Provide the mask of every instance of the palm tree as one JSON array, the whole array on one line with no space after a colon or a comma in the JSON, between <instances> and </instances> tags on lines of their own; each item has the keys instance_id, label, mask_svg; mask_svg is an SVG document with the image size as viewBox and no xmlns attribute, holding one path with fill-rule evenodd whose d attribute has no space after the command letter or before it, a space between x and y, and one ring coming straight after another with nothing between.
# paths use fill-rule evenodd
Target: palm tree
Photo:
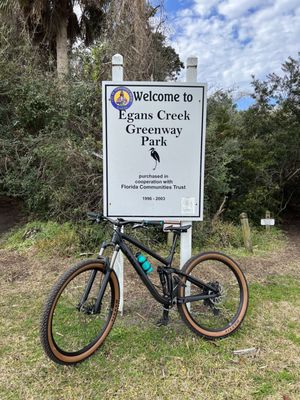
<instances>
[{"instance_id":1,"label":"palm tree","mask_svg":"<svg viewBox=\"0 0 300 400\"><path fill-rule=\"evenodd\" d=\"M105 7L109 2L109 0L0 0L0 12L7 12L13 8L21 13L25 20L28 29L31 35L33 42L41 46L48 51L56 55L57 69L58 78L62 78L68 74L68 50L73 45L77 38L81 38L88 46L100 34L103 24L105 13ZM79 19L74 10L76 6L80 7L81 16Z\"/></svg>"}]
</instances>

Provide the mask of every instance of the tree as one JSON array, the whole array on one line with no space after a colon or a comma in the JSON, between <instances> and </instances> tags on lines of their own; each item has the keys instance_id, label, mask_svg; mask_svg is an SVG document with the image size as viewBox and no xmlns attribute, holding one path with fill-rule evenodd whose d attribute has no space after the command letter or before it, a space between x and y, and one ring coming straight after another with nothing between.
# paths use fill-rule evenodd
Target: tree
<instances>
[{"instance_id":1,"label":"tree","mask_svg":"<svg viewBox=\"0 0 300 400\"><path fill-rule=\"evenodd\" d=\"M0 11L7 13L13 9L18 12L25 20L27 28L30 33L33 42L41 48L48 55L52 54L56 56L57 72L59 79L68 74L68 50L78 38L82 39L86 45L89 45L101 32L105 15L105 7L109 1L105 0L22 0L15 1L0 0ZM81 9L81 18L78 17L73 9L77 3Z\"/></svg>"},{"instance_id":2,"label":"tree","mask_svg":"<svg viewBox=\"0 0 300 400\"><path fill-rule=\"evenodd\" d=\"M159 67L158 59L166 46L162 35L158 41L154 63L154 54L150 45L148 52L143 53L153 41L154 28L149 25L152 9L145 5L146 14L135 16L135 10L127 0L123 4L130 7L129 19L116 20L120 25L107 23L103 25L106 30L97 46L84 47L99 33L95 28L100 28L98 23L88 31L81 31L81 38L84 32L86 40L73 50L74 62L70 63L71 71L67 84L63 84L55 78L55 71L40 62L40 50L44 48L47 55L51 50L51 46L56 43L55 31L49 26L47 35L46 23L37 23L37 16L31 26L32 15L44 14L40 9L24 10L29 13L27 18L23 18L20 5L28 4L43 5L51 2L22 0L7 2L0 0L0 22L0 62L0 192L23 199L27 209L43 218L51 217L60 220L80 219L87 209L101 209L102 199L102 162L93 154L101 152L101 123L100 86L97 80L103 78L104 65L111 74L111 61L97 63L98 59L95 55L103 49L106 58L119 50L114 47L119 33L125 50L124 55L128 79L141 78L150 79L154 66ZM163 79L172 74L175 64L165 64L166 68L162 71L155 72L154 79L160 72ZM142 33L143 41L136 40L132 22L134 18L146 22L141 26L137 23L135 27L136 34ZM176 53L169 52L176 62L180 59ZM110 35L115 42L108 40ZM81 20L86 18L83 12ZM148 42L146 32L150 37Z\"/></svg>"},{"instance_id":3,"label":"tree","mask_svg":"<svg viewBox=\"0 0 300 400\"><path fill-rule=\"evenodd\" d=\"M239 204L253 216L261 217L267 208L277 214L285 210L291 200L299 204L300 196L299 188L300 182L300 59L294 59L290 57L282 66L282 76L271 72L264 81L253 78L252 84L254 89L253 98L257 101L250 109L243 113L243 129L239 138L241 145L241 161L235 165L238 178L236 182L236 196L234 200L233 207L237 209Z\"/></svg>"},{"instance_id":4,"label":"tree","mask_svg":"<svg viewBox=\"0 0 300 400\"><path fill-rule=\"evenodd\" d=\"M210 96L208 100L207 109L208 117L207 122L205 168L205 190L206 202L205 200L206 214L211 218L216 216L219 210L228 208L228 199L235 193L235 187L234 183L238 173L238 171L233 172L235 164L240 161L240 146L238 138L241 130L241 119L231 97L230 93L219 90Z\"/></svg>"},{"instance_id":5,"label":"tree","mask_svg":"<svg viewBox=\"0 0 300 400\"><path fill-rule=\"evenodd\" d=\"M107 25L106 34L102 39L102 43L106 44L105 53L106 58L111 59L112 54L119 53L124 56L125 64L125 79L132 80L155 80L162 81L168 79L175 79L178 74L183 67L183 64L174 49L166 43L166 37L163 32L164 20L158 16L159 7L152 7L149 3L144 0L111 0L109 10L107 16Z\"/></svg>"}]
</instances>

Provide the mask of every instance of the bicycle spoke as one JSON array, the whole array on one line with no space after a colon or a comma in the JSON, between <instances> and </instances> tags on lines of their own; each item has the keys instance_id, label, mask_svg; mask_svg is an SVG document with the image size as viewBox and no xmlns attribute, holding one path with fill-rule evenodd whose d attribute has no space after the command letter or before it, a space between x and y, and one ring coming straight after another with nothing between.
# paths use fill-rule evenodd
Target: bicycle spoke
<instances>
[{"instance_id":1,"label":"bicycle spoke","mask_svg":"<svg viewBox=\"0 0 300 400\"><path fill-rule=\"evenodd\" d=\"M221 330L232 323L239 309L241 302L241 292L239 283L233 271L225 264L217 260L208 260L202 262L198 265L194 266L191 272L191 277L203 282L207 286L200 290L196 284L191 283L189 296L204 295L213 295L218 292L218 296L214 296L203 300L192 301L188 303L189 313L194 321L206 330Z\"/></svg>"},{"instance_id":2,"label":"bicycle spoke","mask_svg":"<svg viewBox=\"0 0 300 400\"><path fill-rule=\"evenodd\" d=\"M98 335L102 327L111 311L111 307L108 306L111 300L109 285L103 298L101 312L97 314L93 314L93 310L103 278L103 274L97 273L84 304L78 307L79 303L90 277L90 270L74 279L62 293L57 303L55 311L53 315L53 335L58 347L67 352L75 352L80 350L91 343Z\"/></svg>"}]
</instances>

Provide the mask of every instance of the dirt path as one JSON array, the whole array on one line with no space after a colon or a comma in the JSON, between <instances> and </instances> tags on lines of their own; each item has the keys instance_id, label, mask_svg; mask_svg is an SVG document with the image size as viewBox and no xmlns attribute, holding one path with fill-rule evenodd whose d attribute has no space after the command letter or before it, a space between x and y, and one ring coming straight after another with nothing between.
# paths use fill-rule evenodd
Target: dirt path
<instances>
[{"instance_id":1,"label":"dirt path","mask_svg":"<svg viewBox=\"0 0 300 400\"><path fill-rule=\"evenodd\" d=\"M276 249L272 252L268 252L265 256L251 256L239 260L240 264L245 272L247 276L248 281L262 282L272 275L290 275L300 279L300 218L289 218L285 220L282 228L284 233L286 236L286 243L282 248Z\"/></svg>"},{"instance_id":2,"label":"dirt path","mask_svg":"<svg viewBox=\"0 0 300 400\"><path fill-rule=\"evenodd\" d=\"M283 229L287 236L291 245L294 247L293 252L296 252L299 256L300 252L300 215L295 215L297 216L288 216L284 222Z\"/></svg>"},{"instance_id":3,"label":"dirt path","mask_svg":"<svg viewBox=\"0 0 300 400\"><path fill-rule=\"evenodd\" d=\"M4 233L8 231L14 226L21 221L23 217L22 210L22 206L21 202L15 199L3 196L0 196L0 238Z\"/></svg>"}]
</instances>

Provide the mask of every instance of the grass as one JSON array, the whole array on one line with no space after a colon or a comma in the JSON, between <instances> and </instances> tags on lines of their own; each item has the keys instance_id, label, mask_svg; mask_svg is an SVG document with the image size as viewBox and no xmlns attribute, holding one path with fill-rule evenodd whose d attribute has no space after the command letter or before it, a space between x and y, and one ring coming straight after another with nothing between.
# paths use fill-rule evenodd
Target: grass
<instances>
[{"instance_id":1,"label":"grass","mask_svg":"<svg viewBox=\"0 0 300 400\"><path fill-rule=\"evenodd\" d=\"M289 301L291 302L295 299L300 298L300 285L298 280L293 277L287 276L280 276L280 284L278 284L278 276L270 276L268 280L264 286L254 283L251 284L251 291L253 296L256 301L266 301L270 300L274 303L282 301Z\"/></svg>"},{"instance_id":2,"label":"grass","mask_svg":"<svg viewBox=\"0 0 300 400\"><path fill-rule=\"evenodd\" d=\"M112 232L110 224L92 225L88 223L73 224L69 223L60 224L52 221L45 222L37 221L32 221L9 232L1 242L0 247L10 250L15 250L19 252L26 252L32 249L38 256L63 256L77 254L84 252L94 252L102 241L110 236ZM193 237L194 248L195 252L200 252L204 250L217 250L222 251L236 257L244 257L249 255L249 252L244 248L241 230L241 227L228 222L218 222L210 233L206 235L206 240L203 239L203 234L197 225L194 230ZM283 248L286 242L285 237L279 229L273 228L267 231L263 228L258 228L252 227L251 231L254 254L260 256L272 251ZM137 239L150 246L160 248L158 249L167 255L168 251L166 242L164 243L165 236L160 231L154 230L147 232L140 230L132 231L127 227L127 233L136 237ZM201 242L201 246L196 245Z\"/></svg>"},{"instance_id":3,"label":"grass","mask_svg":"<svg viewBox=\"0 0 300 400\"><path fill-rule=\"evenodd\" d=\"M38 221L34 221L14 230L8 234L2 246L3 247L10 250L16 250L20 252L26 252L27 250L34 249L38 254L43 256L56 255L70 255L79 247L79 241L75 231L71 224L69 223L60 224L52 221L44 222Z\"/></svg>"},{"instance_id":4,"label":"grass","mask_svg":"<svg viewBox=\"0 0 300 400\"><path fill-rule=\"evenodd\" d=\"M155 324L161 312L146 290L137 293L138 300L131 300L132 286L132 269L126 269L129 279L125 279L125 315L119 318L103 346L92 358L75 367L58 366L47 359L42 350L39 338L39 320L45 299L50 289L65 268L75 262L74 252L79 252L82 239L70 224L59 225L54 223L44 224L33 222L13 232L6 240L0 253L0 288L2 296L0 302L0 400L42 399L51 400L104 399L183 400L198 399L229 400L234 399L299 400L300 386L300 283L300 259L285 250L286 242L275 229L268 233L260 229L254 236L254 256L250 256L241 248L227 243L226 252L242 259L250 285L250 301L249 310L241 329L235 334L223 340L212 343L195 336L183 323L175 312L171 312L170 326L157 328ZM256 353L242 356L235 356L233 350L256 348ZM88 242L87 236L82 230L81 235ZM232 228L232 235L238 235L237 230ZM216 248L211 242L209 248Z\"/></svg>"},{"instance_id":5,"label":"grass","mask_svg":"<svg viewBox=\"0 0 300 400\"><path fill-rule=\"evenodd\" d=\"M156 328L155 321L160 316L153 307L154 300L144 293L134 307L125 297L125 316L118 318L114 327L104 345L92 358L75 367L57 366L45 357L39 342L39 319L45 298L51 287L64 268L75 260L60 258L51 258L46 263L42 260L1 250L4 267L0 268L0 288L2 295L0 303L0 396L1 400L46 399L56 400L85 399L116 399L120 400L143 399L168 399L181 400L200 399L229 400L234 399L281 400L285 397L291 400L299 400L300 386L299 364L300 360L300 290L298 276L290 276L287 269L285 274L267 276L262 284L252 279L250 286L251 299L247 317L241 329L235 334L221 341L209 342L197 337L181 322L176 312L171 312L171 324L167 327ZM235 356L233 350L255 347L257 351L253 355ZM20 270L12 271L16 264Z\"/></svg>"},{"instance_id":6,"label":"grass","mask_svg":"<svg viewBox=\"0 0 300 400\"><path fill-rule=\"evenodd\" d=\"M112 231L111 228L103 225L92 225L89 223L83 222L79 224L71 223L66 223L60 224L53 221L42 222L44 221L32 221L22 226L18 226L11 231L7 233L0 243L0 248L17 251L21 253L32 251L37 255L41 257L58 256L70 256L76 254L78 255L82 252L94 252L99 246L103 239L110 235Z\"/></svg>"},{"instance_id":7,"label":"grass","mask_svg":"<svg viewBox=\"0 0 300 400\"><path fill-rule=\"evenodd\" d=\"M249 252L244 247L241 227L228 222L218 221L213 227L212 233L208 235L207 239L204 243L204 247L210 250L218 248L223 251L231 254L236 257L245 257L249 256ZM267 230L263 227L259 227L251 226L251 238L253 249L253 254L260 256L276 250L282 249L286 243L286 239L281 230L273 226L270 230ZM200 252L203 249L199 249Z\"/></svg>"}]
</instances>

